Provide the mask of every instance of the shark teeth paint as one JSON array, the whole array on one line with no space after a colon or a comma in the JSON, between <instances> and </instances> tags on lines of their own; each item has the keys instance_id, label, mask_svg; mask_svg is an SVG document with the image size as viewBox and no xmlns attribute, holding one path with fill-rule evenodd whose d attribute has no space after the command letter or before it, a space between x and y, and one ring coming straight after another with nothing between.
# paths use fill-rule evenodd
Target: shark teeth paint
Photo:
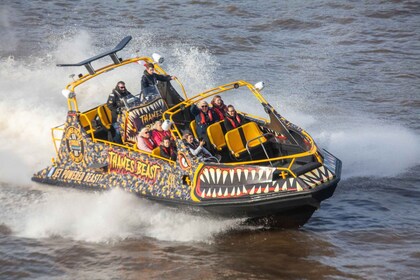
<instances>
[{"instance_id":1,"label":"shark teeth paint","mask_svg":"<svg viewBox=\"0 0 420 280\"><path fill-rule=\"evenodd\" d=\"M236 198L253 196L258 195L258 196L271 195L282 192L298 192L307 191L321 184L333 179L335 176L327 167L321 166L313 170L307 172L295 178L290 176L283 180L281 177L273 178L273 175L276 168L268 167L251 167L247 168L241 167L230 167L204 166L200 171L197 177L197 182L199 190L197 197L203 199Z\"/></svg>"}]
</instances>

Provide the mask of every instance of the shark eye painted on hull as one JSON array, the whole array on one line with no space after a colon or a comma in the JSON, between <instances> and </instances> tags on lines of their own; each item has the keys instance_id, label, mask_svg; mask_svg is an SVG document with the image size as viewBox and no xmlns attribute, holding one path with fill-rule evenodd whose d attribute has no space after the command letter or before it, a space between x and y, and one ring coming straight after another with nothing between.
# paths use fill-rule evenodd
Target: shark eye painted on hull
<instances>
[{"instance_id":1,"label":"shark eye painted on hull","mask_svg":"<svg viewBox=\"0 0 420 280\"><path fill-rule=\"evenodd\" d=\"M180 167L184 170L186 170L191 168L191 163L185 155L184 153L179 153L178 157L178 161L180 165Z\"/></svg>"}]
</instances>

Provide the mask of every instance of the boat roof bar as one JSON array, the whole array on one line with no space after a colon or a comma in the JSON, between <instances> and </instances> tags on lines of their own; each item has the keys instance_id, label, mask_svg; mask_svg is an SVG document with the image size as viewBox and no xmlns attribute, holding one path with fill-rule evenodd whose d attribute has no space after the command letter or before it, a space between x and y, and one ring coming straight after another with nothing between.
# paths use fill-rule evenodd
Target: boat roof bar
<instances>
[{"instance_id":1,"label":"boat roof bar","mask_svg":"<svg viewBox=\"0 0 420 280\"><path fill-rule=\"evenodd\" d=\"M92 67L91 62L95 61L102 58L106 56L110 56L114 64L120 64L121 62L116 53L124 48L129 42L132 38L132 36L128 36L121 40L121 41L115 48L111 50L95 56L78 63L74 64L57 64L58 67L79 66L85 66L88 72L92 75L96 73L95 69Z\"/></svg>"}]
</instances>

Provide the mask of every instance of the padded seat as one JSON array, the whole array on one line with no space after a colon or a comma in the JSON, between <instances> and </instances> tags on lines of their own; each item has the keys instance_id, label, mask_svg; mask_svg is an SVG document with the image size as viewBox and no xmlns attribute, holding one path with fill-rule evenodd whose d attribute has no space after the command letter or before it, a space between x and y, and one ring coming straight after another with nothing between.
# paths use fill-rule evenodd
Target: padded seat
<instances>
[{"instance_id":1,"label":"padded seat","mask_svg":"<svg viewBox=\"0 0 420 280\"><path fill-rule=\"evenodd\" d=\"M111 127L112 121L112 117L111 112L107 105L105 104L100 106L97 109L97 113L102 124L106 129L110 129Z\"/></svg>"},{"instance_id":2,"label":"padded seat","mask_svg":"<svg viewBox=\"0 0 420 280\"><path fill-rule=\"evenodd\" d=\"M210 142L216 150L220 151L224 148L226 147L226 142L224 134L222 127L223 123L223 120L215 123L207 127L207 134L209 138Z\"/></svg>"},{"instance_id":3,"label":"padded seat","mask_svg":"<svg viewBox=\"0 0 420 280\"><path fill-rule=\"evenodd\" d=\"M259 147L264 143L267 142L267 138L263 136L263 133L259 127L255 122L250 122L241 126L226 133L226 144L229 150L235 158L242 158L244 154L248 152L246 148L246 144L248 143L248 147L251 151Z\"/></svg>"},{"instance_id":4,"label":"padded seat","mask_svg":"<svg viewBox=\"0 0 420 280\"><path fill-rule=\"evenodd\" d=\"M194 138L198 138L196 126L196 121L194 120L192 120L190 124L191 132L193 133L194 137Z\"/></svg>"},{"instance_id":5,"label":"padded seat","mask_svg":"<svg viewBox=\"0 0 420 280\"><path fill-rule=\"evenodd\" d=\"M86 112L80 114L79 119L81 125L85 130L87 134L91 134L91 133L95 132L95 127L92 123L92 122L95 118L97 115L97 110L95 109L93 109Z\"/></svg>"}]
</instances>

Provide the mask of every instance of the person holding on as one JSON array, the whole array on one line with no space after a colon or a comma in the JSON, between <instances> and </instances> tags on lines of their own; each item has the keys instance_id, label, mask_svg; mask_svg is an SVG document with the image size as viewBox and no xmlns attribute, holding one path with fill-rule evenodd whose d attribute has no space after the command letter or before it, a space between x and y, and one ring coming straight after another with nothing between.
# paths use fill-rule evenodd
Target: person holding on
<instances>
[{"instance_id":1,"label":"person holding on","mask_svg":"<svg viewBox=\"0 0 420 280\"><path fill-rule=\"evenodd\" d=\"M160 156L171 160L176 161L177 155L176 148L172 145L171 140L172 139L168 136L165 136L163 139L162 143L160 145Z\"/></svg>"},{"instance_id":2,"label":"person holding on","mask_svg":"<svg viewBox=\"0 0 420 280\"><path fill-rule=\"evenodd\" d=\"M219 160L210 153L204 146L206 144L204 140L199 141L193 137L192 133L188 131L183 134L183 139L185 144L191 153L192 155L196 156L200 159L198 160L206 161L219 162Z\"/></svg>"},{"instance_id":3,"label":"person holding on","mask_svg":"<svg viewBox=\"0 0 420 280\"><path fill-rule=\"evenodd\" d=\"M224 121L224 125L226 129L226 131L229 131L238 127L246 123L246 121L243 115L237 113L233 105L228 105L227 108L227 110Z\"/></svg>"},{"instance_id":4,"label":"person holding on","mask_svg":"<svg viewBox=\"0 0 420 280\"><path fill-rule=\"evenodd\" d=\"M220 95L215 95L217 96L214 96L211 102L212 106L212 109L216 112L219 117L219 120L223 120L224 118L224 116L227 110L227 107L222 99Z\"/></svg>"},{"instance_id":5,"label":"person holding on","mask_svg":"<svg viewBox=\"0 0 420 280\"><path fill-rule=\"evenodd\" d=\"M148 127L143 127L140 131L137 137L137 145L138 149L148 152L152 152L153 149L157 147L156 143L152 140L150 136L150 132Z\"/></svg>"},{"instance_id":6,"label":"person holding on","mask_svg":"<svg viewBox=\"0 0 420 280\"><path fill-rule=\"evenodd\" d=\"M193 115L195 118L196 123L197 135L199 139L204 139L205 143L208 143L208 147L212 146L211 145L206 132L208 126L220 120L218 115L217 114L213 109L209 107L208 103L206 101L202 100L203 101L199 101L197 105L193 104L190 110Z\"/></svg>"},{"instance_id":7,"label":"person holding on","mask_svg":"<svg viewBox=\"0 0 420 280\"><path fill-rule=\"evenodd\" d=\"M112 118L112 125L115 130L114 141L118 143L122 143L119 125L117 121L118 120L118 116L121 112L121 108L125 106L125 100L132 98L136 98L126 89L125 82L119 81L116 86L109 95L107 102L107 105L111 112Z\"/></svg>"},{"instance_id":8,"label":"person holding on","mask_svg":"<svg viewBox=\"0 0 420 280\"><path fill-rule=\"evenodd\" d=\"M142 77L141 84L141 91L143 92L144 100L147 101L151 100L157 95L159 95L159 91L156 85L157 85L157 81L169 81L177 78L174 76L164 75L160 75L155 73L154 64L152 63L147 63L143 65L147 68L146 69Z\"/></svg>"}]
</instances>

